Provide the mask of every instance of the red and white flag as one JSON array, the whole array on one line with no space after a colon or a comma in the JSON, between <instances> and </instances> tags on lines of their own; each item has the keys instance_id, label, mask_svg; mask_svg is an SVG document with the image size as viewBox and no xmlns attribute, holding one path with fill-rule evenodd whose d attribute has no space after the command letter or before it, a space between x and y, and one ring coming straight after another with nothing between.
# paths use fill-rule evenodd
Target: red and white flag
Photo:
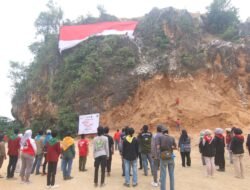
<instances>
[{"instance_id":1,"label":"red and white flag","mask_svg":"<svg viewBox=\"0 0 250 190\"><path fill-rule=\"evenodd\" d=\"M88 39L89 38L94 36L109 35L127 35L131 38L138 22L136 21L117 21L115 22L106 22L91 24L81 25L67 26L63 26L60 28L59 47L60 52L64 51L63 50L71 48L75 46L83 41Z\"/></svg>"}]
</instances>

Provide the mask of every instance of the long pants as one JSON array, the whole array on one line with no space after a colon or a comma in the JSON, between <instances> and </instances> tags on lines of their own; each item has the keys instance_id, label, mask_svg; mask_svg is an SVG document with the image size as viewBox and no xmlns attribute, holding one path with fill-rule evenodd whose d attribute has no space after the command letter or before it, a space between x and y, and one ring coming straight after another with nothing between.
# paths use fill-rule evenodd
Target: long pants
<instances>
[{"instance_id":1,"label":"long pants","mask_svg":"<svg viewBox=\"0 0 250 190\"><path fill-rule=\"evenodd\" d=\"M62 162L62 166L63 174L64 179L68 179L66 178L71 177L71 173L73 160L72 158L63 158Z\"/></svg>"},{"instance_id":2,"label":"long pants","mask_svg":"<svg viewBox=\"0 0 250 190\"><path fill-rule=\"evenodd\" d=\"M2 167L4 160L4 156L0 156L0 169Z\"/></svg>"},{"instance_id":3,"label":"long pants","mask_svg":"<svg viewBox=\"0 0 250 190\"><path fill-rule=\"evenodd\" d=\"M110 156L108 160L107 161L107 172L110 173L111 171L112 158L112 154L110 154Z\"/></svg>"},{"instance_id":4,"label":"long pants","mask_svg":"<svg viewBox=\"0 0 250 190\"><path fill-rule=\"evenodd\" d=\"M115 140L115 150L118 150L119 148L119 140Z\"/></svg>"},{"instance_id":5,"label":"long pants","mask_svg":"<svg viewBox=\"0 0 250 190\"><path fill-rule=\"evenodd\" d=\"M121 157L122 163L122 176L125 176L125 166L123 157Z\"/></svg>"},{"instance_id":6,"label":"long pants","mask_svg":"<svg viewBox=\"0 0 250 190\"><path fill-rule=\"evenodd\" d=\"M150 165L151 171L151 173L153 173L152 166L152 159L151 154L147 154L141 153L142 158L142 162L144 170L144 175L146 175L147 177L148 173L148 160Z\"/></svg>"},{"instance_id":7,"label":"long pants","mask_svg":"<svg viewBox=\"0 0 250 190\"><path fill-rule=\"evenodd\" d=\"M160 186L160 190L166 190L166 179L167 173L166 168L168 167L169 176L170 186L170 190L174 190L174 172L175 164L173 159L168 160L164 160L160 159L160 180L161 184Z\"/></svg>"},{"instance_id":8,"label":"long pants","mask_svg":"<svg viewBox=\"0 0 250 190\"><path fill-rule=\"evenodd\" d=\"M203 155L201 153L201 159L203 167L204 166L206 165L205 160Z\"/></svg>"},{"instance_id":9,"label":"long pants","mask_svg":"<svg viewBox=\"0 0 250 190\"><path fill-rule=\"evenodd\" d=\"M219 166L219 169L224 170L225 170L225 159L224 152L216 152L215 159L215 165Z\"/></svg>"},{"instance_id":10,"label":"long pants","mask_svg":"<svg viewBox=\"0 0 250 190\"><path fill-rule=\"evenodd\" d=\"M79 171L83 171L87 168L85 168L87 159L87 156L79 156Z\"/></svg>"},{"instance_id":11,"label":"long pants","mask_svg":"<svg viewBox=\"0 0 250 190\"><path fill-rule=\"evenodd\" d=\"M57 162L48 162L48 167L47 182L47 186L54 186L55 182L55 179L57 167Z\"/></svg>"},{"instance_id":12,"label":"long pants","mask_svg":"<svg viewBox=\"0 0 250 190\"><path fill-rule=\"evenodd\" d=\"M43 155L44 154L38 154L40 155L36 155L35 160L33 164L32 171L31 173L34 173L35 168L36 170L36 174L37 174L41 173L39 171L42 159Z\"/></svg>"},{"instance_id":13,"label":"long pants","mask_svg":"<svg viewBox=\"0 0 250 190\"><path fill-rule=\"evenodd\" d=\"M45 153L44 156L43 170L43 174L47 173L46 172L47 161L46 156L47 158L47 153Z\"/></svg>"},{"instance_id":14,"label":"long pants","mask_svg":"<svg viewBox=\"0 0 250 190\"><path fill-rule=\"evenodd\" d=\"M233 154L231 150L229 149L228 148L228 153L229 159L231 164L233 164Z\"/></svg>"},{"instance_id":15,"label":"long pants","mask_svg":"<svg viewBox=\"0 0 250 190\"><path fill-rule=\"evenodd\" d=\"M140 151L138 155L139 159L139 168L142 169L142 159Z\"/></svg>"},{"instance_id":16,"label":"long pants","mask_svg":"<svg viewBox=\"0 0 250 190\"><path fill-rule=\"evenodd\" d=\"M209 176L213 176L214 175L215 167L214 161L214 157L204 157L206 165L206 175Z\"/></svg>"},{"instance_id":17,"label":"long pants","mask_svg":"<svg viewBox=\"0 0 250 190\"><path fill-rule=\"evenodd\" d=\"M7 178L12 178L14 177L14 173L15 171L18 158L18 155L14 156L9 155L9 163L7 169Z\"/></svg>"},{"instance_id":18,"label":"long pants","mask_svg":"<svg viewBox=\"0 0 250 190\"><path fill-rule=\"evenodd\" d=\"M20 173L21 167L21 159L19 154L17 161L15 172L18 173Z\"/></svg>"},{"instance_id":19,"label":"long pants","mask_svg":"<svg viewBox=\"0 0 250 190\"><path fill-rule=\"evenodd\" d=\"M130 184L130 171L132 166L133 176L132 181L133 185L137 185L138 181L137 183L137 160L130 161L125 159L124 158L125 170L125 182L126 184Z\"/></svg>"},{"instance_id":20,"label":"long pants","mask_svg":"<svg viewBox=\"0 0 250 190\"><path fill-rule=\"evenodd\" d=\"M34 159L34 156L33 156L26 154L22 153L21 156L21 164L22 162L21 168L20 175L22 178L23 181L24 179L23 180L24 176L26 179L24 180L28 181L31 173L33 163Z\"/></svg>"},{"instance_id":21,"label":"long pants","mask_svg":"<svg viewBox=\"0 0 250 190\"><path fill-rule=\"evenodd\" d=\"M190 152L181 152L182 165L184 168L187 164L187 166L191 166L191 163Z\"/></svg>"},{"instance_id":22,"label":"long pants","mask_svg":"<svg viewBox=\"0 0 250 190\"><path fill-rule=\"evenodd\" d=\"M158 171L160 164L160 160L158 159L153 159L153 178L155 183L158 183Z\"/></svg>"},{"instance_id":23,"label":"long pants","mask_svg":"<svg viewBox=\"0 0 250 190\"><path fill-rule=\"evenodd\" d=\"M243 154L233 154L233 161L235 172L235 177L240 178L244 178L244 173L243 158Z\"/></svg>"},{"instance_id":24,"label":"long pants","mask_svg":"<svg viewBox=\"0 0 250 190\"><path fill-rule=\"evenodd\" d=\"M107 161L107 159L106 155L104 155L102 156L96 157L95 160L94 165L95 169L94 176L94 183L97 184L98 184L98 179L99 167L101 164L101 184L104 184L105 176L105 169Z\"/></svg>"}]
</instances>

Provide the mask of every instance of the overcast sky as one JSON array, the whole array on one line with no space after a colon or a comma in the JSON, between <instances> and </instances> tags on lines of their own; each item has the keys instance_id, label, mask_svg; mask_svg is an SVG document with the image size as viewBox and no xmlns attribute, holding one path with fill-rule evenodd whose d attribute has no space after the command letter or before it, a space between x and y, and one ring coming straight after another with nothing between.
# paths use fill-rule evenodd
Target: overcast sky
<instances>
[{"instance_id":1,"label":"overcast sky","mask_svg":"<svg viewBox=\"0 0 250 190\"><path fill-rule=\"evenodd\" d=\"M11 117L11 84L7 77L9 70L9 60L21 62L28 64L32 60L32 56L28 50L28 46L35 41L35 32L34 23L40 12L46 10L46 6L47 0L26 0L22 1L18 0L9 0L7 1L2 1L0 5L0 21L1 25L0 34L0 83L1 87L0 94L0 116L4 116ZM206 8L213 0L53 0L61 7L64 12L64 19L69 18L74 19L81 15L86 15L88 14L97 15L96 5L103 5L107 12L118 17L128 17L126 18L142 16L148 12L154 7L161 8L171 6L181 9L186 9L192 12L200 12L202 13L206 11ZM249 10L250 4L247 0L232 0L232 4L236 7L239 8L241 21L245 21L248 16L250 16Z\"/></svg>"}]
</instances>

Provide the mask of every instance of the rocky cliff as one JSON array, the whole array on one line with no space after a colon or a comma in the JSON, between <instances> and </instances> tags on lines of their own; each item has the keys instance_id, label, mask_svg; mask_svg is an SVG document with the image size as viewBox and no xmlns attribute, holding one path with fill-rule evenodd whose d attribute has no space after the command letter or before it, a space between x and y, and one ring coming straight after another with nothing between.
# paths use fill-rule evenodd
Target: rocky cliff
<instances>
[{"instance_id":1,"label":"rocky cliff","mask_svg":"<svg viewBox=\"0 0 250 190\"><path fill-rule=\"evenodd\" d=\"M60 55L60 62L51 67L40 70L36 77L45 79L41 85L30 88L18 103L14 101L12 111L15 118L19 120L27 126L32 125L32 121L42 119L49 120L48 125L54 125L60 123L60 108L70 107L70 112L74 112L76 116L74 125L77 126L77 115L99 112L101 113L101 123L112 128L118 128L128 125L138 128L144 124L149 124L153 126L159 123L163 123L173 127L176 120L180 119L182 125L187 128L198 129L210 127L225 127L234 123L242 127L250 125L249 113L250 77L250 48L248 23L241 24L241 38L234 42L224 41L213 35L206 33L201 15L191 14L184 10L177 10L172 8L160 9L155 9L140 19L133 40L123 37L97 37L81 44L77 47L67 51Z\"/></svg>"}]
</instances>

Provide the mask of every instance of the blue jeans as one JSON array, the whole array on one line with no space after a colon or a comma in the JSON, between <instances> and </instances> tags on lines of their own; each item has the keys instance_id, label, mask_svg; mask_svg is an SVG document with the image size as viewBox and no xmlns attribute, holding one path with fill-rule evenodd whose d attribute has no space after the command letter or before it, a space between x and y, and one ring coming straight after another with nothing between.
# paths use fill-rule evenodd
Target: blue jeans
<instances>
[{"instance_id":1,"label":"blue jeans","mask_svg":"<svg viewBox=\"0 0 250 190\"><path fill-rule=\"evenodd\" d=\"M118 145L119 147L119 141L117 140L115 140L115 150L118 150L119 149Z\"/></svg>"},{"instance_id":2,"label":"blue jeans","mask_svg":"<svg viewBox=\"0 0 250 190\"><path fill-rule=\"evenodd\" d=\"M62 167L63 173L63 177L66 178L71 176L71 171L72 167L73 159L67 158L63 158L62 161Z\"/></svg>"},{"instance_id":3,"label":"blue jeans","mask_svg":"<svg viewBox=\"0 0 250 190\"><path fill-rule=\"evenodd\" d=\"M148 161L149 161L151 172L151 174L153 174L152 161L151 153L150 155L149 153L147 154L141 153L142 160L142 164L144 169L144 173L147 177L148 173Z\"/></svg>"},{"instance_id":4,"label":"blue jeans","mask_svg":"<svg viewBox=\"0 0 250 190\"><path fill-rule=\"evenodd\" d=\"M133 177L133 185L136 185L138 183L137 178L137 160L130 161L125 159L124 158L125 170L125 182L126 184L130 184L130 168L132 165Z\"/></svg>"},{"instance_id":5,"label":"blue jeans","mask_svg":"<svg viewBox=\"0 0 250 190\"><path fill-rule=\"evenodd\" d=\"M35 160L33 164L32 170L31 173L33 174L36 168L36 174L39 174L41 172L39 171L43 156L43 154L38 154L40 155L36 155Z\"/></svg>"},{"instance_id":6,"label":"blue jeans","mask_svg":"<svg viewBox=\"0 0 250 190\"><path fill-rule=\"evenodd\" d=\"M158 171L160 164L160 160L158 159L153 159L153 178L155 183L158 183Z\"/></svg>"},{"instance_id":7,"label":"blue jeans","mask_svg":"<svg viewBox=\"0 0 250 190\"><path fill-rule=\"evenodd\" d=\"M168 160L164 160L160 159L160 181L161 183L160 190L166 190L166 167L168 167L169 176L170 182L170 190L174 190L174 168L175 166L174 159Z\"/></svg>"}]
</instances>

